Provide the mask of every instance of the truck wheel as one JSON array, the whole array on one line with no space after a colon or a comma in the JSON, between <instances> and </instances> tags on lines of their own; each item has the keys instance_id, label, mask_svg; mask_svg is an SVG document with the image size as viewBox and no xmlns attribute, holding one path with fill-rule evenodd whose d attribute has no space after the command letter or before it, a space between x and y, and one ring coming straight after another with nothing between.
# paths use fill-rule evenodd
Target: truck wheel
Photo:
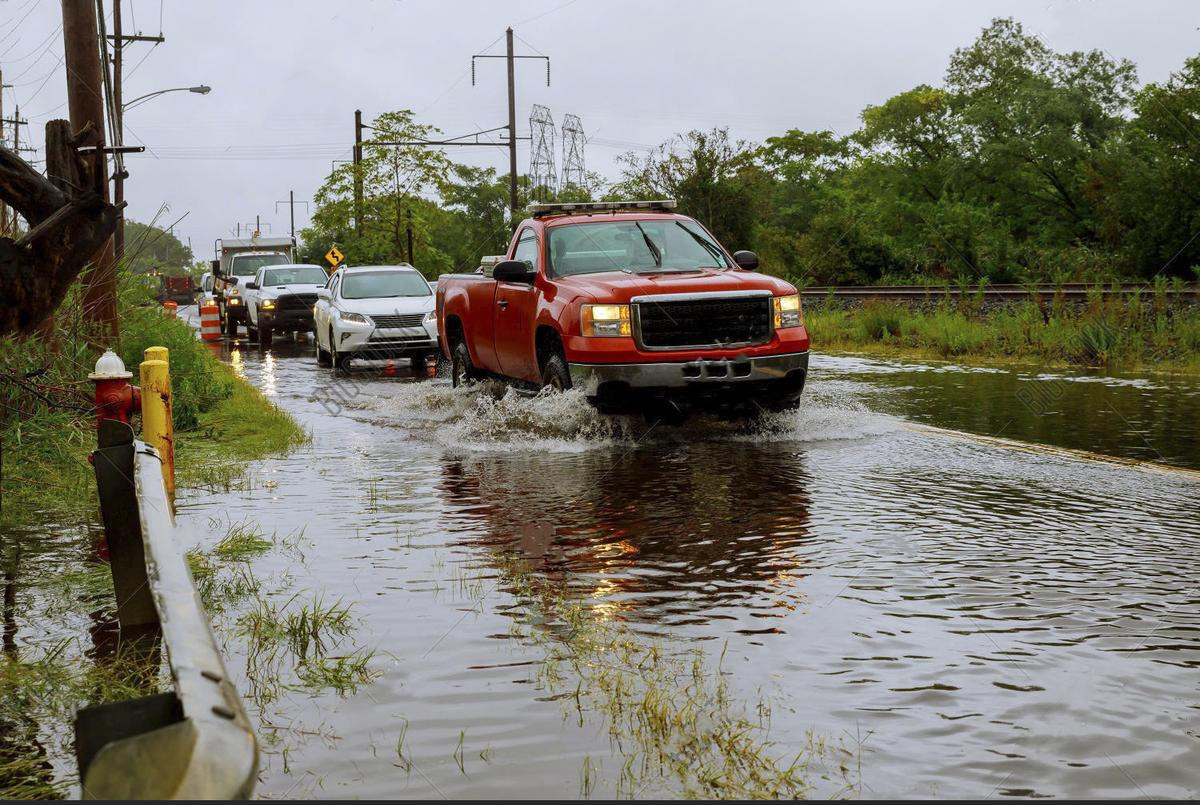
<instances>
[{"instance_id":1,"label":"truck wheel","mask_svg":"<svg viewBox=\"0 0 1200 805\"><path fill-rule=\"evenodd\" d=\"M469 384L478 379L479 375L472 365L468 347L464 342L460 341L455 346L452 354L451 371L452 386L456 387Z\"/></svg>"},{"instance_id":2,"label":"truck wheel","mask_svg":"<svg viewBox=\"0 0 1200 805\"><path fill-rule=\"evenodd\" d=\"M227 309L224 321L224 327L225 335L231 338L235 338L237 335L237 324L230 312Z\"/></svg>"},{"instance_id":3,"label":"truck wheel","mask_svg":"<svg viewBox=\"0 0 1200 805\"><path fill-rule=\"evenodd\" d=\"M260 325L258 329L258 336L261 347L268 348L272 347L273 335L273 329L270 323L263 323L260 318Z\"/></svg>"},{"instance_id":4,"label":"truck wheel","mask_svg":"<svg viewBox=\"0 0 1200 805\"><path fill-rule=\"evenodd\" d=\"M570 389L572 385L570 375L564 359L561 354L555 354L550 356L546 361L542 374L542 385L558 392Z\"/></svg>"}]
</instances>

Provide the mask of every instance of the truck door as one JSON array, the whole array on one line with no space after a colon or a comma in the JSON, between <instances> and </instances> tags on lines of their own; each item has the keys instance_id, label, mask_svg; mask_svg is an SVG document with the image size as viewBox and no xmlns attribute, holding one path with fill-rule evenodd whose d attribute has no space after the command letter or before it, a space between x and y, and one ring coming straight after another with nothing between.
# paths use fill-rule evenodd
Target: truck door
<instances>
[{"instance_id":1,"label":"truck door","mask_svg":"<svg viewBox=\"0 0 1200 805\"><path fill-rule=\"evenodd\" d=\"M532 325L536 314L538 292L534 286L525 283L497 282L495 297L494 320L496 352L502 373L510 377L540 383ZM525 261L535 273L539 268L540 248L536 232L531 228L527 228L520 233L511 259Z\"/></svg>"}]
</instances>

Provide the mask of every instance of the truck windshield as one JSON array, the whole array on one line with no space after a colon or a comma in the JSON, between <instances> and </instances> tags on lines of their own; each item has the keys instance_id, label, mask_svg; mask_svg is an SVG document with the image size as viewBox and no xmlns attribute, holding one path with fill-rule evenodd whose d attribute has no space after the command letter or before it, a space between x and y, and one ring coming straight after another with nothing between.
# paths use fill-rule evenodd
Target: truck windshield
<instances>
[{"instance_id":1,"label":"truck windshield","mask_svg":"<svg viewBox=\"0 0 1200 805\"><path fill-rule=\"evenodd\" d=\"M651 220L581 223L548 228L549 266L551 276L567 276L616 271L637 272L688 271L703 268L730 269L729 259L703 228L692 220Z\"/></svg>"},{"instance_id":2,"label":"truck windshield","mask_svg":"<svg viewBox=\"0 0 1200 805\"><path fill-rule=\"evenodd\" d=\"M260 268L265 266L285 264L290 262L287 256L283 254L261 254L259 255L236 255L232 257L230 268L230 274L239 277L254 276Z\"/></svg>"},{"instance_id":3,"label":"truck windshield","mask_svg":"<svg viewBox=\"0 0 1200 805\"><path fill-rule=\"evenodd\" d=\"M416 272L404 270L383 270L379 271L349 273L343 278L341 296L347 299L406 297L422 297L431 295L429 286L425 279Z\"/></svg>"},{"instance_id":4,"label":"truck windshield","mask_svg":"<svg viewBox=\"0 0 1200 805\"><path fill-rule=\"evenodd\" d=\"M317 266L304 266L272 269L264 271L263 286L274 286L294 284L314 284L323 285L328 281L328 276L323 269Z\"/></svg>"}]
</instances>

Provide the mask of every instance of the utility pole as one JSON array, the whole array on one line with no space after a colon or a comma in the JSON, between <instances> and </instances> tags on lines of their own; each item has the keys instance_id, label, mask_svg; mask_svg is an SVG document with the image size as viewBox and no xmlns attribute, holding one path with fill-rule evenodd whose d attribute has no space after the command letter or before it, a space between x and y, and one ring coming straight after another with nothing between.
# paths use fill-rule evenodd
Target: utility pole
<instances>
[{"instance_id":1,"label":"utility pole","mask_svg":"<svg viewBox=\"0 0 1200 805\"><path fill-rule=\"evenodd\" d=\"M362 139L363 127L361 110L355 110L355 143L353 153L354 175L354 209L356 233L361 234L362 228L363 207L362 148Z\"/></svg>"},{"instance_id":2,"label":"utility pole","mask_svg":"<svg viewBox=\"0 0 1200 805\"><path fill-rule=\"evenodd\" d=\"M412 215L411 209L406 209L407 228L407 253L408 257L407 261L410 265L414 265L414 248L413 244L414 240L413 234Z\"/></svg>"},{"instance_id":3,"label":"utility pole","mask_svg":"<svg viewBox=\"0 0 1200 805\"><path fill-rule=\"evenodd\" d=\"M295 237L294 208L296 204L304 204L307 213L309 206L308 201L303 201L297 202L294 198L294 191L289 191L289 199L286 201L276 201L276 205L275 209L277 213L279 204L288 204L290 213L290 229L293 240Z\"/></svg>"},{"instance_id":4,"label":"utility pole","mask_svg":"<svg viewBox=\"0 0 1200 805\"><path fill-rule=\"evenodd\" d=\"M118 144L123 144L122 77L122 60L123 48L121 10L122 0L113 0L113 30L114 42L113 65L113 105L116 117L115 126L117 134ZM123 207L125 170L118 170L114 178L114 203L119 210L113 238L114 257L117 262L123 259L125 248L125 219Z\"/></svg>"},{"instance_id":5,"label":"utility pole","mask_svg":"<svg viewBox=\"0 0 1200 805\"><path fill-rule=\"evenodd\" d=\"M123 0L113 0L113 33L105 37L113 42L112 66L113 70L113 103L115 119L115 129L119 144L123 144L123 93L122 86L123 64L123 49L126 42L146 42L161 43L165 41L164 36L124 35L122 29L122 21L121 8ZM114 203L118 208L118 218L113 240L114 244L115 260L120 261L124 257L125 241L124 184L127 174L123 167L114 174Z\"/></svg>"},{"instance_id":6,"label":"utility pole","mask_svg":"<svg viewBox=\"0 0 1200 805\"><path fill-rule=\"evenodd\" d=\"M517 157L517 145L518 139L516 127L515 80L515 59L543 59L546 63L546 74L547 86L550 86L550 70L549 57L542 55L514 55L514 32L510 26L506 31L506 56L478 54L472 55L472 85L475 85L475 59L505 58L507 65L508 103L508 137L510 180L510 211L511 225L514 231L520 219L518 192ZM424 145L468 145L462 138L455 138L457 141L427 141ZM491 130L476 133L476 140L479 134L486 134Z\"/></svg>"},{"instance_id":7,"label":"utility pole","mask_svg":"<svg viewBox=\"0 0 1200 805\"><path fill-rule=\"evenodd\" d=\"M4 126L5 120L3 114L3 90L13 85L3 83L2 70L0 70L0 146L4 143L5 139L4 132ZM0 236L8 235L9 231L8 216L8 209L6 204L0 200ZM16 214L14 211L14 225Z\"/></svg>"},{"instance_id":8,"label":"utility pole","mask_svg":"<svg viewBox=\"0 0 1200 805\"><path fill-rule=\"evenodd\" d=\"M511 226L514 232L519 221L518 200L517 167L517 141L515 99L515 69L513 40L514 36L512 28L508 27L506 31L507 49L506 53L508 90L508 111L510 178L510 207Z\"/></svg>"},{"instance_id":9,"label":"utility pole","mask_svg":"<svg viewBox=\"0 0 1200 805\"><path fill-rule=\"evenodd\" d=\"M92 127L92 135L96 149L89 172L92 189L108 202L107 159L104 150L104 107L97 23L96 5L88 0L62 0L64 55L67 77L67 90L70 121L73 130L78 133L86 126ZM112 239L104 243L83 276L83 297L82 310L85 321L97 326L96 338L106 341L115 340L119 333L116 304L116 278Z\"/></svg>"}]
</instances>

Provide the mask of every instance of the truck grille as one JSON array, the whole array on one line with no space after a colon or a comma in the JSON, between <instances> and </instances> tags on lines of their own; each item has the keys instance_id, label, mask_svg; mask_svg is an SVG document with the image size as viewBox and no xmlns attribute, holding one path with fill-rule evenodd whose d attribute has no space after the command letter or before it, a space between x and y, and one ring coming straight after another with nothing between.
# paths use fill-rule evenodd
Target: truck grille
<instances>
[{"instance_id":1,"label":"truck grille","mask_svg":"<svg viewBox=\"0 0 1200 805\"><path fill-rule=\"evenodd\" d=\"M767 296L750 297L720 297L709 299L669 301L643 301L637 304L638 338L641 346L652 349L699 347L703 348L760 343L767 341L771 334L771 298Z\"/></svg>"},{"instance_id":2,"label":"truck grille","mask_svg":"<svg viewBox=\"0 0 1200 805\"><path fill-rule=\"evenodd\" d=\"M276 309L278 313L303 312L307 312L311 313L312 308L316 301L316 294L285 294L277 298L276 305Z\"/></svg>"},{"instance_id":3,"label":"truck grille","mask_svg":"<svg viewBox=\"0 0 1200 805\"><path fill-rule=\"evenodd\" d=\"M371 315L370 317L377 328L392 329L422 326L422 320L425 314L421 313L415 314L391 315Z\"/></svg>"}]
</instances>

